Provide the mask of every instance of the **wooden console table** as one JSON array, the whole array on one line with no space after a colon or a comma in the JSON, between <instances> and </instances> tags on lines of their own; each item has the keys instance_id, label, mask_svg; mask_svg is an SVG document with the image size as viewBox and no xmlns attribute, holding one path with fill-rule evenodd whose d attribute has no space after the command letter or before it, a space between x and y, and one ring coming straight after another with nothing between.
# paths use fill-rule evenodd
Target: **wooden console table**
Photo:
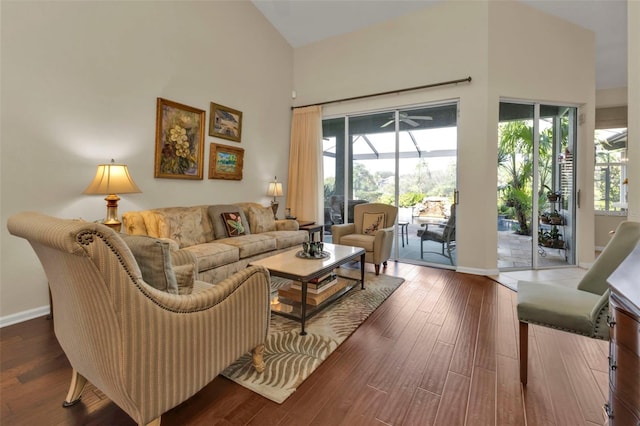
<instances>
[{"instance_id":1,"label":"wooden console table","mask_svg":"<svg viewBox=\"0 0 640 426\"><path fill-rule=\"evenodd\" d=\"M640 425L640 288L638 284L640 280L640 245L638 245L607 280L611 289L609 323L610 327L609 372L609 400L605 407L609 426Z\"/></svg>"}]
</instances>

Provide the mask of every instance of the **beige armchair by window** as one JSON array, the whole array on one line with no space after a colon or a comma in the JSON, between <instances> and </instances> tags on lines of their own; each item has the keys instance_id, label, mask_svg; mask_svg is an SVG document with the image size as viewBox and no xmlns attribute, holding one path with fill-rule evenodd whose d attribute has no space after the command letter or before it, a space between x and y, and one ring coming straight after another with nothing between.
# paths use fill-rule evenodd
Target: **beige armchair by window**
<instances>
[{"instance_id":1,"label":"beige armchair by window","mask_svg":"<svg viewBox=\"0 0 640 426\"><path fill-rule=\"evenodd\" d=\"M517 308L520 336L520 379L523 384L527 385L528 341L528 324L534 324L600 339L609 340L609 327L607 323L609 304L609 290L607 279L633 250L640 240L640 222L627 222L620 223L613 237L585 275L574 288L562 285L547 284L539 282L531 282L519 281L517 285L518 297Z\"/></svg>"},{"instance_id":2,"label":"beige armchair by window","mask_svg":"<svg viewBox=\"0 0 640 426\"><path fill-rule=\"evenodd\" d=\"M441 244L441 253L435 252L444 256L447 257L452 265L454 265L452 253L456 246L456 205L451 205L449 218L441 223L424 223L420 226L424 227L420 235L421 239L421 259L424 259L424 241L434 241Z\"/></svg>"},{"instance_id":3,"label":"beige armchair by window","mask_svg":"<svg viewBox=\"0 0 640 426\"><path fill-rule=\"evenodd\" d=\"M379 276L380 264L387 266L387 262L390 257L394 238L394 225L398 211L397 207L379 203L367 203L354 205L354 223L334 225L331 227L333 243L343 245L365 248L365 262L375 264L375 273Z\"/></svg>"},{"instance_id":4,"label":"beige armchair by window","mask_svg":"<svg viewBox=\"0 0 640 426\"><path fill-rule=\"evenodd\" d=\"M113 230L103 225L83 221L58 219L36 213L21 213L8 218L9 233L29 240L46 273L55 309L54 328L55 334L73 369L71 385L63 406L71 406L80 400L81 393L87 380L92 383L139 424L159 424L161 415L192 396L210 382L226 367L249 350L253 351L254 365L259 372L264 369L262 354L270 319L268 270L260 267L249 267L214 285L194 280L192 294L179 294L175 284L178 277L171 279L173 287L162 291L146 283L136 258L123 238ZM137 236L151 240L151 245L142 252L143 257L155 248L160 248L161 255L166 261L168 251L162 248L163 242L153 238ZM173 270L166 264L158 276L168 276Z\"/></svg>"}]
</instances>

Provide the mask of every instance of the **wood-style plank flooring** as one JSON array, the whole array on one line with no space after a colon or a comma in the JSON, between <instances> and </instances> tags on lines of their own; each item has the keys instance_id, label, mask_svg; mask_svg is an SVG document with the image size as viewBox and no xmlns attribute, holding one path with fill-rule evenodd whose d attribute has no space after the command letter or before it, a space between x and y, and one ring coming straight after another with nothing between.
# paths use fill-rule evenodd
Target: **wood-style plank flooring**
<instances>
[{"instance_id":1,"label":"wood-style plank flooring","mask_svg":"<svg viewBox=\"0 0 640 426\"><path fill-rule=\"evenodd\" d=\"M608 343L532 325L529 332L529 384L523 392L518 377L517 317L515 311L516 293L488 278L413 265L390 262L386 273L404 277L407 281L382 305L282 404L276 404L222 377L217 378L200 392L162 417L162 425L350 425L524 425L591 426L603 424L602 407L606 400L608 384ZM51 322L43 317L0 329L0 376L1 425L130 425L135 423L101 392L90 384L85 389L81 403L67 409L60 407L68 388L71 369L54 336Z\"/></svg>"}]
</instances>

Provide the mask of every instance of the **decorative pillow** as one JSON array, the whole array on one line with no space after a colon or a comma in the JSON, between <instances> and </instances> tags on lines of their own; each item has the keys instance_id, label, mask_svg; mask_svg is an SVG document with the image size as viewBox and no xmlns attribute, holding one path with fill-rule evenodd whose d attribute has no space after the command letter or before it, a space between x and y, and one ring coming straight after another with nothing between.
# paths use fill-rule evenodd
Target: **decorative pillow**
<instances>
[{"instance_id":1,"label":"decorative pillow","mask_svg":"<svg viewBox=\"0 0 640 426\"><path fill-rule=\"evenodd\" d=\"M272 231L276 231L276 225L274 216L273 211L271 207L254 207L252 206L247 208L248 214L248 218L250 227L253 233L259 233Z\"/></svg>"},{"instance_id":2,"label":"decorative pillow","mask_svg":"<svg viewBox=\"0 0 640 426\"><path fill-rule=\"evenodd\" d=\"M178 290L178 294L182 295L191 294L193 290L195 279L195 264L186 264L184 265L174 266L173 268L176 277Z\"/></svg>"},{"instance_id":3,"label":"decorative pillow","mask_svg":"<svg viewBox=\"0 0 640 426\"><path fill-rule=\"evenodd\" d=\"M173 294L179 294L178 286L175 273L172 266L171 259L171 247L169 243L150 236L119 234L131 251L141 271L143 280L148 284L162 291Z\"/></svg>"},{"instance_id":4,"label":"decorative pillow","mask_svg":"<svg viewBox=\"0 0 640 426\"><path fill-rule=\"evenodd\" d=\"M233 237L243 235L245 235L245 227L239 212L226 212L221 214L223 220L226 228L226 233L228 237Z\"/></svg>"},{"instance_id":5,"label":"decorative pillow","mask_svg":"<svg viewBox=\"0 0 640 426\"><path fill-rule=\"evenodd\" d=\"M385 213L364 213L363 218L363 223L362 225L363 229L363 233L369 235L375 235L380 229L384 228L385 220Z\"/></svg>"},{"instance_id":6,"label":"decorative pillow","mask_svg":"<svg viewBox=\"0 0 640 426\"><path fill-rule=\"evenodd\" d=\"M214 239L222 239L228 237L227 229L227 225L223 216L222 213L233 213L237 214L239 213L240 219L244 228L244 235L250 235L249 223L245 214L241 208L235 205L227 204L208 205L208 215L213 227Z\"/></svg>"},{"instance_id":7,"label":"decorative pillow","mask_svg":"<svg viewBox=\"0 0 640 426\"><path fill-rule=\"evenodd\" d=\"M205 228L203 221L209 218L202 218L202 210L199 206L189 208L167 208L163 209L157 213L158 219L158 237L170 238L174 240L178 243L180 248L187 247L207 242Z\"/></svg>"}]
</instances>

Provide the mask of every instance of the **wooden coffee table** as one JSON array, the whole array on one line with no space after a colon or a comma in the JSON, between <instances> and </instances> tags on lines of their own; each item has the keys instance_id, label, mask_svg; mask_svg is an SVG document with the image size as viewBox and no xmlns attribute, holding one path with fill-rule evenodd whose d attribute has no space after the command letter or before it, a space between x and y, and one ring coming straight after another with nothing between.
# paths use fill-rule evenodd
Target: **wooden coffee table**
<instances>
[{"instance_id":1,"label":"wooden coffee table","mask_svg":"<svg viewBox=\"0 0 640 426\"><path fill-rule=\"evenodd\" d=\"M310 318L325 307L332 303L353 288L358 281L351 278L344 278L351 280L351 283L315 307L307 307L308 284L310 280L324 276L336 268L350 261L360 259L360 279L361 289L364 289L364 270L365 252L363 248L324 243L323 251L327 253L326 258L318 259L310 259L298 257L297 253L301 251L300 247L252 262L249 264L266 267L272 275L301 282L301 301L297 303L292 303L292 312L272 311L276 313L301 322L301 335L306 335L305 326L306 319Z\"/></svg>"}]
</instances>

